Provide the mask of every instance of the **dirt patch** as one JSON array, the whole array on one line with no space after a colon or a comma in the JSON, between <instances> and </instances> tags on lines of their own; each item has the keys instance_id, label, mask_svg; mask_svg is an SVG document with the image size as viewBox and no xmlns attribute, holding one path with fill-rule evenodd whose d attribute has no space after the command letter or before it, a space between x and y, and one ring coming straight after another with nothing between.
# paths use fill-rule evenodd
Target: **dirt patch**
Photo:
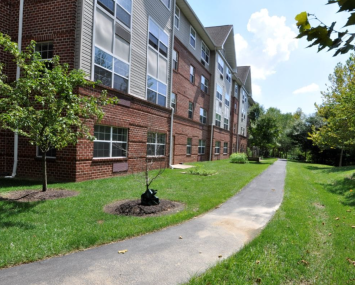
<instances>
[{"instance_id":1,"label":"dirt patch","mask_svg":"<svg viewBox=\"0 0 355 285\"><path fill-rule=\"evenodd\" d=\"M77 196L80 192L66 190L62 189L49 189L45 192L44 192L36 190L29 190L15 191L2 194L0 194L0 200L10 201L15 202L28 202L43 201L70 197Z\"/></svg>"},{"instance_id":2,"label":"dirt patch","mask_svg":"<svg viewBox=\"0 0 355 285\"><path fill-rule=\"evenodd\" d=\"M313 203L313 204L316 208L323 209L325 208L325 205L318 203Z\"/></svg>"},{"instance_id":3,"label":"dirt patch","mask_svg":"<svg viewBox=\"0 0 355 285\"><path fill-rule=\"evenodd\" d=\"M144 217L149 216L157 216L169 214L176 213L184 209L184 204L178 202L166 200L160 200L160 205L148 206L141 205L141 199L135 200L125 200L117 201L108 205L103 208L106 213L117 215L134 216Z\"/></svg>"}]
</instances>

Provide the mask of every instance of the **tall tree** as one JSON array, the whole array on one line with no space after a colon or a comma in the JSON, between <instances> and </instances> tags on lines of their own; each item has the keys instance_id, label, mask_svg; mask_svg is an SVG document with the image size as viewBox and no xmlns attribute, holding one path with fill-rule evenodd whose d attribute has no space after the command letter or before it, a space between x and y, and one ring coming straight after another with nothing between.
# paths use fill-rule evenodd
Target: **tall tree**
<instances>
[{"instance_id":1,"label":"tall tree","mask_svg":"<svg viewBox=\"0 0 355 285\"><path fill-rule=\"evenodd\" d=\"M308 47L314 46L318 46L318 52L328 47L328 51L335 50L334 56L340 54L344 54L354 49L355 33L343 29L346 27L350 27L355 25L355 0L328 0L328 4L338 4L339 8L339 12L346 12L350 13L348 20L344 27L339 30L335 29L336 22L335 21L328 25L319 20L315 14L310 14L306 12L302 12L295 17L299 31L297 38L306 37L307 41L312 42ZM319 26L313 27L311 26L310 21L317 22Z\"/></svg>"},{"instance_id":2,"label":"tall tree","mask_svg":"<svg viewBox=\"0 0 355 285\"><path fill-rule=\"evenodd\" d=\"M108 99L104 91L99 97L89 96L81 96L75 93L78 86L94 87L95 83L86 81L84 71L75 69L70 70L68 64L60 64L58 56L54 56L52 61L44 61L36 50L34 40L23 52L19 52L17 44L12 42L9 37L0 33L0 45L14 57L14 61L21 69L21 78L13 83L7 83L5 75L0 67L0 126L18 133L28 138L30 144L37 146L42 153L43 171L43 184L42 191L47 191L46 153L52 148L59 150L69 145L75 145L79 138L94 139L86 124L87 120L100 120L104 114L102 107L107 104L116 102L116 99Z\"/></svg>"},{"instance_id":3,"label":"tall tree","mask_svg":"<svg viewBox=\"0 0 355 285\"><path fill-rule=\"evenodd\" d=\"M323 119L324 125L316 131L315 127L310 137L316 145L323 149L328 147L340 149L341 153L340 157L339 166L342 166L342 157L344 149L353 148L355 144L355 55L351 54L345 65L338 63L334 70L334 73L329 76L330 85L326 92L322 92L323 102L320 106L316 106L319 114Z\"/></svg>"}]
</instances>

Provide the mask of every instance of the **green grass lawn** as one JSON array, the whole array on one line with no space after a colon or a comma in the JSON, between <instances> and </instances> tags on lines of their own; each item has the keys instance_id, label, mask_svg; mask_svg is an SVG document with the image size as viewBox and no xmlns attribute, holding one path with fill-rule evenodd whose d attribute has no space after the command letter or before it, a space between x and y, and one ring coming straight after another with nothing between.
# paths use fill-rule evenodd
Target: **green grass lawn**
<instances>
[{"instance_id":1,"label":"green grass lawn","mask_svg":"<svg viewBox=\"0 0 355 285\"><path fill-rule=\"evenodd\" d=\"M74 183L66 183L50 184L48 188L62 188L80 192L79 196L42 202L21 203L17 202L0 201L0 268L37 260L119 240L157 230L167 226L179 223L212 209L232 196L256 176L268 167L275 160L265 160L260 164L253 163L245 164L232 164L227 160L199 163L205 170L218 173L211 176L205 176L182 174L183 170L166 170L161 177L154 181L152 188L157 189L159 198L182 202L186 205L184 210L175 214L157 217L131 217L110 215L103 212L103 206L118 200L139 198L144 191L144 187L134 177L129 176ZM28 189L41 189L41 183L19 180L0 179L0 192L5 192Z\"/></svg>"},{"instance_id":2,"label":"green grass lawn","mask_svg":"<svg viewBox=\"0 0 355 285\"><path fill-rule=\"evenodd\" d=\"M288 162L284 201L273 219L257 238L235 255L212 268L203 275L191 280L189 284L219 284L340 284L355 284L355 266L348 259L355 261L355 217L355 180L349 179L355 171L355 167L347 167L337 168L323 165L307 164Z\"/></svg>"}]
</instances>

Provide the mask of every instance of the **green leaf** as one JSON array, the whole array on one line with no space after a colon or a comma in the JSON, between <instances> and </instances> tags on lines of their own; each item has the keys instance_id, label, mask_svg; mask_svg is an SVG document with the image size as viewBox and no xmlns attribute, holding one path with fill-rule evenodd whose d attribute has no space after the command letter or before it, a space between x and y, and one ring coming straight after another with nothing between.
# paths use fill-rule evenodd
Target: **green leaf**
<instances>
[{"instance_id":1,"label":"green leaf","mask_svg":"<svg viewBox=\"0 0 355 285\"><path fill-rule=\"evenodd\" d=\"M349 16L348 20L345 26L344 27L348 26L353 25L355 24L355 13L352 13L351 16Z\"/></svg>"},{"instance_id":2,"label":"green leaf","mask_svg":"<svg viewBox=\"0 0 355 285\"><path fill-rule=\"evenodd\" d=\"M307 30L311 29L311 26L308 20L308 16L307 12L301 12L300 14L296 15L295 19L297 22L296 24L299 28L299 30L301 33Z\"/></svg>"}]
</instances>

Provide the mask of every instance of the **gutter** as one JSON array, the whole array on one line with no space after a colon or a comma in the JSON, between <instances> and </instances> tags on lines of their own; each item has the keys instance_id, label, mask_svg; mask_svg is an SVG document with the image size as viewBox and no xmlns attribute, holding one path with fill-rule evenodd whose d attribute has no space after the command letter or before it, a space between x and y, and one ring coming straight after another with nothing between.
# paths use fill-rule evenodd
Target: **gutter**
<instances>
[{"instance_id":1,"label":"gutter","mask_svg":"<svg viewBox=\"0 0 355 285\"><path fill-rule=\"evenodd\" d=\"M213 143L213 129L214 125L212 123L211 126L211 135L210 144L210 148L209 161L212 161L212 157Z\"/></svg>"},{"instance_id":2,"label":"gutter","mask_svg":"<svg viewBox=\"0 0 355 285\"><path fill-rule=\"evenodd\" d=\"M11 176L7 176L4 178L13 178L16 176L18 160L18 131L14 132L14 154L13 171ZM19 22L18 39L18 46L19 52L21 52L22 42L22 36L23 18L23 14L24 0L20 0ZM21 67L17 66L16 75L16 82L20 77L20 68Z\"/></svg>"},{"instance_id":3,"label":"gutter","mask_svg":"<svg viewBox=\"0 0 355 285\"><path fill-rule=\"evenodd\" d=\"M170 63L171 68L170 69L170 107L172 111L171 116L170 138L169 161L169 168L173 169L172 165L173 161L173 133L174 113L175 111L173 107L171 107L171 97L173 82L173 55L174 45L175 25L175 19L176 1L173 1L174 8L171 10L173 10L172 19L172 29L171 42ZM176 105L177 103L177 96L176 98Z\"/></svg>"}]
</instances>

